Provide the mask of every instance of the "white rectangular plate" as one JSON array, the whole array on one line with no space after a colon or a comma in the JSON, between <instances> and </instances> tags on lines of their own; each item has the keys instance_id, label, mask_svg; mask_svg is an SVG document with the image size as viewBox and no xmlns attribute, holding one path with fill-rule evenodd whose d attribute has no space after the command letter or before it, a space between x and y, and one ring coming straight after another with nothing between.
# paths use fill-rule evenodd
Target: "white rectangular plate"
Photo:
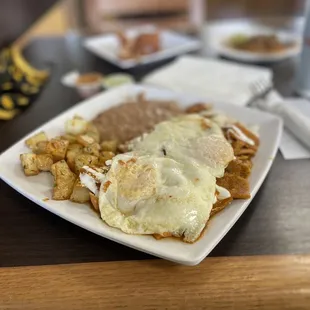
<instances>
[{"instance_id":1,"label":"white rectangular plate","mask_svg":"<svg viewBox=\"0 0 310 310\"><path fill-rule=\"evenodd\" d=\"M162 49L155 53L141 57L139 60L123 60L118 57L119 44L117 36L113 34L90 37L84 41L84 46L89 50L98 56L112 63L121 68L125 69L132 68L138 65L150 63L185 53L198 50L201 46L200 42L197 40L184 35L181 35L172 31L162 30L160 33L160 37ZM131 30L134 32L138 30Z\"/></svg>"},{"instance_id":2,"label":"white rectangular plate","mask_svg":"<svg viewBox=\"0 0 310 310\"><path fill-rule=\"evenodd\" d=\"M95 213L86 205L75 204L69 201L44 201L44 197L50 198L52 193L52 176L48 173L42 173L38 176L24 177L19 158L20 153L29 152L24 143L25 139L35 133L43 130L51 137L63 134L65 121L77 114L90 120L104 110L121 103L128 98L134 96L142 91L146 94L147 98L156 99L176 99L183 108L191 104L205 99L173 93L174 92L138 85L132 85L119 87L98 95L75 106L42 126L18 142L0 156L0 177L11 186L23 195L37 204L55 214L81 227L99 235L117 242L147 253L183 264L190 265L195 265L205 258L230 229L248 206L251 200L234 200L232 204L217 215L211 220L207 230L201 239L193 244L187 244L177 240L169 238L158 241L151 236L128 235L103 223ZM256 124L260 127L259 131L261 142L259 150L254 160L254 165L250 181L252 199L267 175L278 148L282 129L282 123L280 119L270 114L251 109L220 103L214 103L215 108L224 112L247 124Z\"/></svg>"}]
</instances>

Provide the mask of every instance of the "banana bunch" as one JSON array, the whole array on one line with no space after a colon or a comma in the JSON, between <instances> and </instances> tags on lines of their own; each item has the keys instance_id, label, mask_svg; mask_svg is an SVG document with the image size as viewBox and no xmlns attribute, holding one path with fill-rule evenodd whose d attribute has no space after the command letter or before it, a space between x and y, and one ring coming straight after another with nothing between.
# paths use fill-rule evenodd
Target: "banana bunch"
<instances>
[{"instance_id":1,"label":"banana bunch","mask_svg":"<svg viewBox=\"0 0 310 310\"><path fill-rule=\"evenodd\" d=\"M32 67L23 57L18 47L14 47L2 50L0 53L0 120L8 120L12 118L31 103L40 92L49 77L49 72L44 70L38 70Z\"/></svg>"}]
</instances>

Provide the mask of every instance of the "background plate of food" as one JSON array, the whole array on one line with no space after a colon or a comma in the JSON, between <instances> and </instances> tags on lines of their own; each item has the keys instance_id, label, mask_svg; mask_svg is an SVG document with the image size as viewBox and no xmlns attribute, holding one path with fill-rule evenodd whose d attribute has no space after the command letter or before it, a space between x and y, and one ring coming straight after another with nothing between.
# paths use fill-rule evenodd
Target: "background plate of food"
<instances>
[{"instance_id":1,"label":"background plate of food","mask_svg":"<svg viewBox=\"0 0 310 310\"><path fill-rule=\"evenodd\" d=\"M201 46L199 40L167 30L159 30L152 26L145 26L141 27L133 28L127 31L111 34L92 37L86 39L84 45L87 49L94 53L98 56L116 65L121 68L126 69L134 67L141 64L146 64L165 59L181 54L198 50Z\"/></svg>"},{"instance_id":2,"label":"background plate of food","mask_svg":"<svg viewBox=\"0 0 310 310\"><path fill-rule=\"evenodd\" d=\"M208 28L208 36L210 48L217 53L222 56L240 61L257 63L264 62L274 62L283 60L287 58L297 56L301 50L301 35L295 31L291 30L284 30L280 28L265 26L254 20L241 19L228 22L215 23Z\"/></svg>"},{"instance_id":3,"label":"background plate of food","mask_svg":"<svg viewBox=\"0 0 310 310\"><path fill-rule=\"evenodd\" d=\"M225 103L213 102L212 109L205 99L142 85L126 85L102 93L77 105L48 122L15 144L0 156L0 177L20 193L40 206L74 224L108 239L150 254L186 265L194 265L203 260L225 235L246 209L263 182L271 166L279 145L282 127L281 120L271 114Z\"/></svg>"}]
</instances>

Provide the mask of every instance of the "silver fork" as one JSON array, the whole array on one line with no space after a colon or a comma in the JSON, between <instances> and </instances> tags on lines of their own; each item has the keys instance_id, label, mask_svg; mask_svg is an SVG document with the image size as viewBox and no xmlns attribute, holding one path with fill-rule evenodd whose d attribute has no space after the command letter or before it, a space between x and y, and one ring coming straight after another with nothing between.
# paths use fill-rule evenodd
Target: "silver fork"
<instances>
[{"instance_id":1,"label":"silver fork","mask_svg":"<svg viewBox=\"0 0 310 310\"><path fill-rule=\"evenodd\" d=\"M249 101L248 100L247 106L255 106L255 102L258 100L265 99L270 92L274 89L273 86L274 85L268 86L265 82L261 81L256 81L258 82L254 82L250 87L250 91L252 96Z\"/></svg>"}]
</instances>

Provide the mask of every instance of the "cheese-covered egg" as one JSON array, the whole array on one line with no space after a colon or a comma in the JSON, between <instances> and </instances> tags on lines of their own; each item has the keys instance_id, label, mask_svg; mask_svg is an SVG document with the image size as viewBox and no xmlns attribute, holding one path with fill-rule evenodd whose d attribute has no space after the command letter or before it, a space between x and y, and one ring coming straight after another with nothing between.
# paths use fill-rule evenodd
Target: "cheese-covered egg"
<instances>
[{"instance_id":1,"label":"cheese-covered egg","mask_svg":"<svg viewBox=\"0 0 310 310\"><path fill-rule=\"evenodd\" d=\"M196 114L189 114L172 119L158 124L153 131L141 139L134 140L130 148L134 151L144 154L151 154L171 158L183 163L188 162L194 166L208 166L212 174L217 177L222 177L225 169L228 164L234 157L233 149L224 136L222 130L216 123Z\"/></svg>"},{"instance_id":2,"label":"cheese-covered egg","mask_svg":"<svg viewBox=\"0 0 310 310\"><path fill-rule=\"evenodd\" d=\"M116 155L112 160L111 167L101 185L99 196L99 206L102 219L110 226L116 227L129 234L158 234L163 235L170 234L174 236L181 237L187 242L194 242L200 235L208 220L213 203L215 190L216 180L207 167L195 167L187 162L181 163L171 158L148 155L137 156L133 153Z\"/></svg>"}]
</instances>

